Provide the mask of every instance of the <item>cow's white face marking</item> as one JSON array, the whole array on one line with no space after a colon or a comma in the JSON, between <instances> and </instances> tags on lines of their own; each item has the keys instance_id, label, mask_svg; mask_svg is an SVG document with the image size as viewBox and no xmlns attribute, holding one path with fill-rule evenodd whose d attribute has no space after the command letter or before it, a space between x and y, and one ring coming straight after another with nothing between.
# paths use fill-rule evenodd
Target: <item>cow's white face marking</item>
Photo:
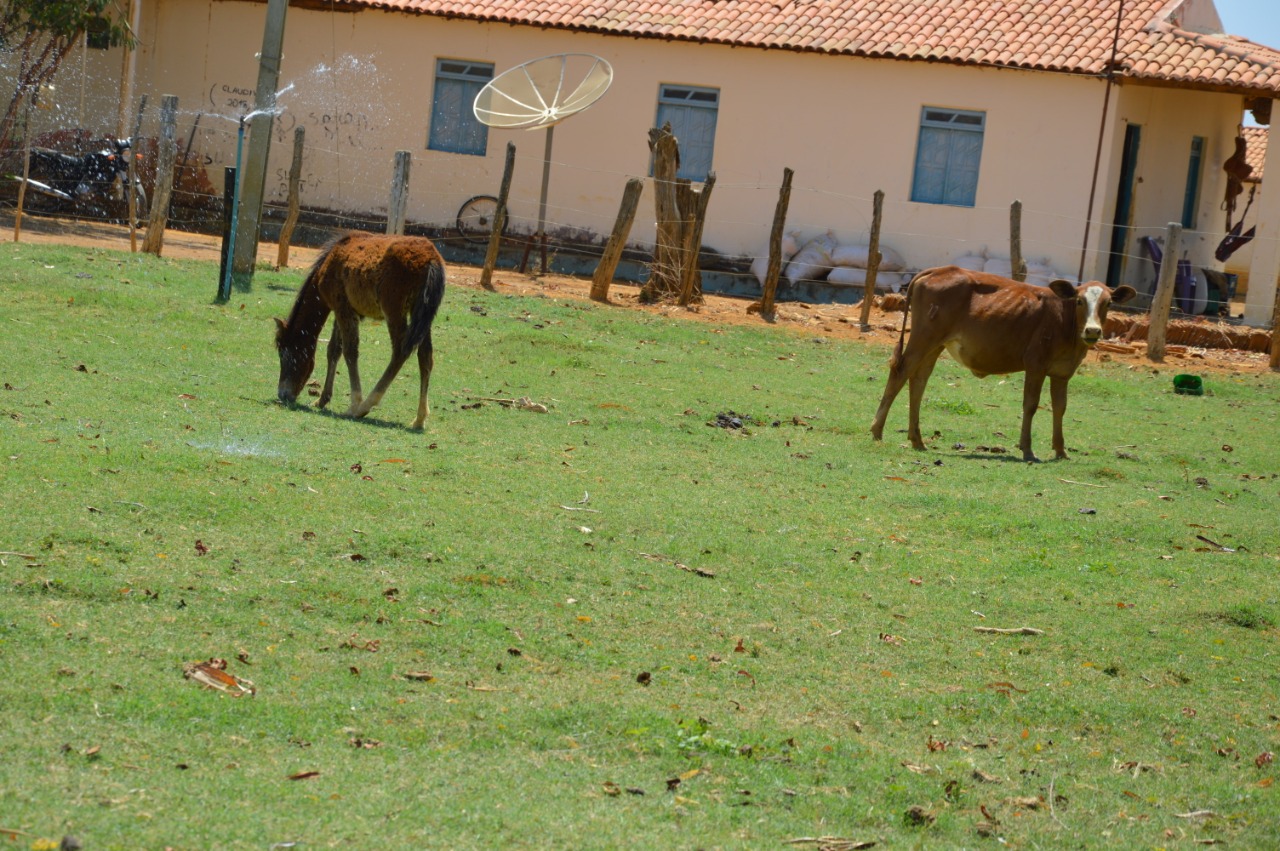
<instances>
[{"instance_id":1,"label":"cow's white face marking","mask_svg":"<svg viewBox=\"0 0 1280 851\"><path fill-rule=\"evenodd\" d=\"M1085 311L1085 320L1083 330L1083 338L1087 343L1092 344L1101 338L1103 331L1100 309L1105 292L1103 288L1095 285L1085 289L1082 295Z\"/></svg>"}]
</instances>

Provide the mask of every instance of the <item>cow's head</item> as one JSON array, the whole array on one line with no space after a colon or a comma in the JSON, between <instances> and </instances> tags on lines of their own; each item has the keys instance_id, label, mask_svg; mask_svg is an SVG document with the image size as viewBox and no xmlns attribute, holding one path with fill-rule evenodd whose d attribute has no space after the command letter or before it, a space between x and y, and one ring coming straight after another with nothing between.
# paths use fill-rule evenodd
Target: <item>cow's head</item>
<instances>
[{"instance_id":1,"label":"cow's head","mask_svg":"<svg viewBox=\"0 0 1280 851\"><path fill-rule=\"evenodd\" d=\"M1112 290L1104 284L1094 281L1075 286L1065 280L1058 279L1050 283L1050 289L1061 298L1074 300L1075 305L1076 327L1080 329L1082 341L1090 348L1101 339L1106 316L1111 303L1124 303L1136 296L1136 292L1131 286L1123 285Z\"/></svg>"}]
</instances>

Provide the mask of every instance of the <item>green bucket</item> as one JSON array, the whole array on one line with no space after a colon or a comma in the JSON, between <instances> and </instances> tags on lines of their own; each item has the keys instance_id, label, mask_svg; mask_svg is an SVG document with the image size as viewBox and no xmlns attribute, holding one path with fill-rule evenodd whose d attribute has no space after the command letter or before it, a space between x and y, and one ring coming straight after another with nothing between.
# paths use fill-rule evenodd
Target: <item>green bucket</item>
<instances>
[{"instance_id":1,"label":"green bucket","mask_svg":"<svg viewBox=\"0 0 1280 851\"><path fill-rule=\"evenodd\" d=\"M1202 379L1198 375L1183 374L1179 374L1173 377L1174 390L1176 394L1202 396L1204 392Z\"/></svg>"}]
</instances>

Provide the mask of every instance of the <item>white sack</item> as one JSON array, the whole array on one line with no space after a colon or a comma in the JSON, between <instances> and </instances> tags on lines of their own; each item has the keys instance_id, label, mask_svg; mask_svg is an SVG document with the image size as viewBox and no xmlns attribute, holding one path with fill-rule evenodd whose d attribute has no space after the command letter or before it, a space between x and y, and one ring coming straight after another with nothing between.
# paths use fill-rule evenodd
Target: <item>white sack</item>
<instances>
[{"instance_id":1,"label":"white sack","mask_svg":"<svg viewBox=\"0 0 1280 851\"><path fill-rule=\"evenodd\" d=\"M827 282L835 285L864 287L866 283L867 273L866 269L844 266L837 266L828 274ZM877 290L899 292L903 286L909 279L906 275L896 272L877 272L876 285Z\"/></svg>"},{"instance_id":2,"label":"white sack","mask_svg":"<svg viewBox=\"0 0 1280 851\"><path fill-rule=\"evenodd\" d=\"M869 263L870 245L838 245L832 253L832 260L835 266L847 266L865 269ZM899 271L905 268L905 261L900 254L890 247L881 245L879 249L881 256L881 262L879 268L884 271Z\"/></svg>"},{"instance_id":3,"label":"white sack","mask_svg":"<svg viewBox=\"0 0 1280 851\"><path fill-rule=\"evenodd\" d=\"M833 232L828 231L826 235L818 237L805 244L787 264L785 276L793 285L800 280L823 280L834 264L831 258L831 253L837 245Z\"/></svg>"},{"instance_id":4,"label":"white sack","mask_svg":"<svg viewBox=\"0 0 1280 851\"><path fill-rule=\"evenodd\" d=\"M799 248L799 235L797 231L783 233L781 244L781 270L785 271L788 262L797 252ZM765 282L768 268L769 256L767 245L762 254L754 259L750 267L752 272L762 286Z\"/></svg>"}]
</instances>

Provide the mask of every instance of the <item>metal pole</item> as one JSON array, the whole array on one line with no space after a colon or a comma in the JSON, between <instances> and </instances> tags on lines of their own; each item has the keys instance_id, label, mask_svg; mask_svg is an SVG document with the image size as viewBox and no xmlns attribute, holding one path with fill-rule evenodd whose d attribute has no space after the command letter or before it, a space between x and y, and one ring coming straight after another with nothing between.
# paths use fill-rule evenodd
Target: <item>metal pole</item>
<instances>
[{"instance_id":1,"label":"metal pole","mask_svg":"<svg viewBox=\"0 0 1280 851\"><path fill-rule=\"evenodd\" d=\"M218 295L219 300L224 301L230 298L232 280L234 275L236 236L240 196L240 182L239 178L241 157L243 146L245 121L242 116L239 125L236 158L236 167L228 170L232 191L230 207L229 237L223 276ZM224 204L226 203L224 190Z\"/></svg>"},{"instance_id":2,"label":"metal pole","mask_svg":"<svg viewBox=\"0 0 1280 851\"><path fill-rule=\"evenodd\" d=\"M1115 66L1118 54L1118 46L1124 10L1124 0L1118 0L1116 25L1113 38L1111 57L1107 68L1105 93L1089 199L1086 217L1084 238L1082 245L1079 269L1077 280L1083 281L1098 179L1109 110L1112 88L1114 84Z\"/></svg>"},{"instance_id":3,"label":"metal pole","mask_svg":"<svg viewBox=\"0 0 1280 851\"><path fill-rule=\"evenodd\" d=\"M542 178L539 207L538 235L541 253L541 273L546 274L548 270L547 261L545 223L552 151L554 125L546 127L546 137L544 155L544 166Z\"/></svg>"}]
</instances>

